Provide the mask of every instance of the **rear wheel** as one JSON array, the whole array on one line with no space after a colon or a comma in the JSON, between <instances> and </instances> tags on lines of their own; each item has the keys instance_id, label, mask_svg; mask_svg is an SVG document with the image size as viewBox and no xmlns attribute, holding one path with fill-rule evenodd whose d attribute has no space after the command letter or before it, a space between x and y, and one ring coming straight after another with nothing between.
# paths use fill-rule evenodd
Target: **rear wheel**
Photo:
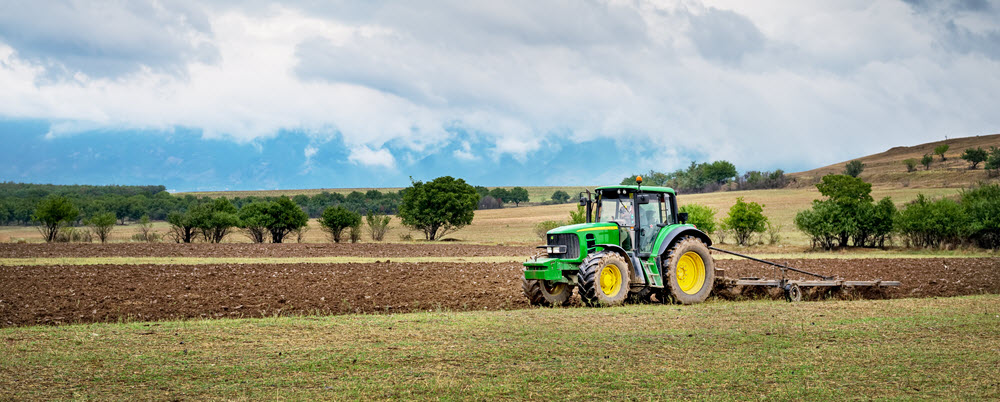
<instances>
[{"instance_id":1,"label":"rear wheel","mask_svg":"<svg viewBox=\"0 0 1000 402\"><path fill-rule=\"evenodd\" d=\"M572 286L567 283L558 282L543 280L536 280L522 279L522 288L525 295L529 300L530 304L544 306L567 305L572 294Z\"/></svg>"},{"instance_id":2,"label":"rear wheel","mask_svg":"<svg viewBox=\"0 0 1000 402\"><path fill-rule=\"evenodd\" d=\"M577 278L580 289L580 295L585 304L595 306L613 306L623 304L629 292L629 282L628 263L619 254L612 252L598 252L587 257L581 264Z\"/></svg>"},{"instance_id":3,"label":"rear wheel","mask_svg":"<svg viewBox=\"0 0 1000 402\"><path fill-rule=\"evenodd\" d=\"M667 261L669 285L669 293L676 302L683 304L693 304L703 302L710 294L714 284L714 262L706 245L696 237L687 236L675 244L673 248L669 251Z\"/></svg>"}]
</instances>

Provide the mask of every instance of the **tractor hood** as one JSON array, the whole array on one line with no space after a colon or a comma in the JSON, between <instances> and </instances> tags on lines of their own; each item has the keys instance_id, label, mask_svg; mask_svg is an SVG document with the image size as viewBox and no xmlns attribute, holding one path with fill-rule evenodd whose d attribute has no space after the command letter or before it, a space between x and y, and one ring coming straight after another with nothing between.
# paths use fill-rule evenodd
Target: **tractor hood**
<instances>
[{"instance_id":1,"label":"tractor hood","mask_svg":"<svg viewBox=\"0 0 1000 402\"><path fill-rule=\"evenodd\" d=\"M583 223L558 227L547 232L547 234L565 234L585 232L613 231L617 233L618 225L614 223L601 222L603 223Z\"/></svg>"}]
</instances>

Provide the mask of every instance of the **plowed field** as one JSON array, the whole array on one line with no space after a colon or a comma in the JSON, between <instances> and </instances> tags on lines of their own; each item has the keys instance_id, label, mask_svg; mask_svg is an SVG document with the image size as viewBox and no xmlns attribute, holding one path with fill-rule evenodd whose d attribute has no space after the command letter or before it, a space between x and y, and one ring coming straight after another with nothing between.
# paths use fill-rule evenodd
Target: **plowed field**
<instances>
[{"instance_id":1,"label":"plowed field","mask_svg":"<svg viewBox=\"0 0 1000 402\"><path fill-rule=\"evenodd\" d=\"M0 326L131 320L153 320L174 318L255 317L290 314L333 314L403 312L434 309L471 310L525 308L528 304L520 292L521 265L516 263L383 263L357 264L257 264L34 266L0 266ZM788 260L782 262L798 267L855 280L889 279L903 281L902 287L889 293L888 297L921 297L1000 293L1000 258L963 258L949 259ZM773 276L773 270L752 261L718 260L717 264L727 270L727 276ZM429 251L443 253L471 246L446 245ZM484 246L483 252L493 253L499 249Z\"/></svg>"},{"instance_id":2,"label":"plowed field","mask_svg":"<svg viewBox=\"0 0 1000 402\"><path fill-rule=\"evenodd\" d=\"M350 256L355 257L420 257L424 256L447 257L492 256L529 256L535 252L534 247L433 243L422 244L364 243L289 243L279 244L223 243L219 244L205 243L180 244L174 243L123 243L101 244L78 243L26 244L0 243L0 258L67 257L236 257L249 258Z\"/></svg>"}]
</instances>

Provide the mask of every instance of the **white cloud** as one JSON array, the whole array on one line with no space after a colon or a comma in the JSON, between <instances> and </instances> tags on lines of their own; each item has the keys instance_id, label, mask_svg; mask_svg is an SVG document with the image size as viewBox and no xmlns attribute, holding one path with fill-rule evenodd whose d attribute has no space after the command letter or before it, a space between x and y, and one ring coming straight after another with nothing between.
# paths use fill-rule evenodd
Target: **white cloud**
<instances>
[{"instance_id":1,"label":"white cloud","mask_svg":"<svg viewBox=\"0 0 1000 402\"><path fill-rule=\"evenodd\" d=\"M322 141L337 136L351 149L349 160L367 166L396 167L396 159L384 145L418 154L435 152L455 140L449 130L463 130L488 146L473 151L466 143L452 153L458 159L511 156L523 162L545 145L605 138L636 145L647 162L663 170L685 166L691 155L732 161L742 168L831 162L869 151L951 135L996 132L1000 119L993 109L1000 85L997 5L982 10L881 1L813 2L708 0L701 2L555 1L319 4L304 6L258 2L205 5L185 2L117 5L83 2L38 5L32 26L11 22L23 9L0 20L0 69L0 117L52 120L51 138L93 129L202 129L206 137L249 142L276 135L281 130L302 130Z\"/></svg>"},{"instance_id":2,"label":"white cloud","mask_svg":"<svg viewBox=\"0 0 1000 402\"><path fill-rule=\"evenodd\" d=\"M385 149L380 149L374 150L366 146L362 146L351 149L348 159L350 161L361 165L373 167L379 167L391 169L395 167L395 159L391 153Z\"/></svg>"}]
</instances>

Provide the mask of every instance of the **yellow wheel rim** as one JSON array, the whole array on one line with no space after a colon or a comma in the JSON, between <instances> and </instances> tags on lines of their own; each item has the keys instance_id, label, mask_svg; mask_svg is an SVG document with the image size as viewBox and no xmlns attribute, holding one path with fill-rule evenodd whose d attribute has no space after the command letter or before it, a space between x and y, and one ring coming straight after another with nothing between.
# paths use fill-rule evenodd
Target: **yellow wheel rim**
<instances>
[{"instance_id":1,"label":"yellow wheel rim","mask_svg":"<svg viewBox=\"0 0 1000 402\"><path fill-rule=\"evenodd\" d=\"M698 293L704 285L706 277L704 261L698 253L691 251L682 255L677 264L676 274L678 286L684 293L693 295Z\"/></svg>"},{"instance_id":2,"label":"yellow wheel rim","mask_svg":"<svg viewBox=\"0 0 1000 402\"><path fill-rule=\"evenodd\" d=\"M622 285L621 272L617 266L613 264L608 264L601 270L599 279L601 291L606 295L611 296L617 295L620 290Z\"/></svg>"}]
</instances>

